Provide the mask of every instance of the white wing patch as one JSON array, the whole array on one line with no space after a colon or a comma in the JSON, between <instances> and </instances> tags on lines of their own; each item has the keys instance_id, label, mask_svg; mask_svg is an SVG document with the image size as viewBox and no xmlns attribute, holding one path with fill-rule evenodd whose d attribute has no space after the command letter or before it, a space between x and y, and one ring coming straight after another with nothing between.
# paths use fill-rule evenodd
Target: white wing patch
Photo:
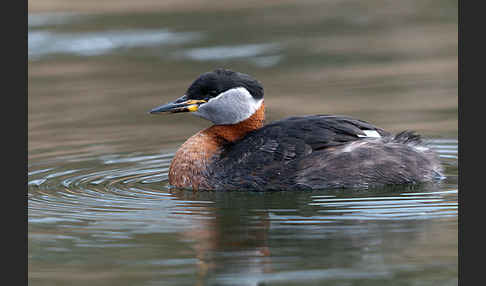
<instances>
[{"instance_id":1,"label":"white wing patch","mask_svg":"<svg viewBox=\"0 0 486 286\"><path fill-rule=\"evenodd\" d=\"M366 137L377 138L381 138L381 136L377 131L373 130L362 130L365 135L361 135L359 134L356 136L361 137Z\"/></svg>"}]
</instances>

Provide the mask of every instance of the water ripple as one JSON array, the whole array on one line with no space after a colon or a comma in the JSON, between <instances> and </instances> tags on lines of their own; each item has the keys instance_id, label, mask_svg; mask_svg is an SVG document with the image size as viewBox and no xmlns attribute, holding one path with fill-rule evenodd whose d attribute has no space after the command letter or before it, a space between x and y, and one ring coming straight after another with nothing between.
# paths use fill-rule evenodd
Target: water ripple
<instances>
[{"instance_id":1,"label":"water ripple","mask_svg":"<svg viewBox=\"0 0 486 286\"><path fill-rule=\"evenodd\" d=\"M170 163L171 156L167 154L142 155L136 154L123 155L119 154L88 159L77 162L64 162L53 167L40 164L35 165L36 170L29 170L28 184L29 188L28 205L29 223L55 224L66 223L70 224L98 220L102 221L97 227L104 225L106 230L116 231L131 226L131 230L135 232L144 232L148 229L162 231L178 227L175 221L168 218L176 206L173 195L162 188L167 183L162 174L166 174ZM157 190L152 187L153 183L158 184ZM81 168L77 165L90 166Z\"/></svg>"},{"instance_id":2,"label":"water ripple","mask_svg":"<svg viewBox=\"0 0 486 286\"><path fill-rule=\"evenodd\" d=\"M238 197L223 199L236 194L223 194L215 192L183 193L174 194L167 186L168 170L173 153L149 154L132 153L134 154L113 154L62 162L50 162L33 164L28 173L28 197L29 223L71 223L102 218L103 224L109 224L111 232L131 225L134 232L149 230L166 231L175 225L184 225L180 222L187 217L210 220L214 218L213 206L216 201L233 200L237 201ZM258 205L247 206L252 212L249 216L264 212L268 214L268 220L275 226L325 224L341 221L358 220L410 220L455 217L458 211L457 168L457 160L442 158L446 171L446 179L438 185L423 186L417 189L405 188L397 191L377 192L372 191L360 192L325 191L299 194L291 193L265 195L276 199L283 195L295 196L296 203L285 208L281 206L262 208ZM436 140L429 142L430 146L440 154L446 151L457 151L457 141ZM244 199L259 205L260 198L258 194L249 194ZM312 214L302 214L299 205L306 205L312 209Z\"/></svg>"},{"instance_id":3,"label":"water ripple","mask_svg":"<svg viewBox=\"0 0 486 286\"><path fill-rule=\"evenodd\" d=\"M141 29L137 30L115 30L99 32L66 33L38 30L28 31L28 53L29 59L38 59L44 56L55 54L72 54L80 56L92 56L106 54L118 49L123 49L139 47L156 46L171 44L180 44L189 42L200 38L201 34L193 32L177 33L168 31L167 29L157 30L144 30Z\"/></svg>"},{"instance_id":4,"label":"water ripple","mask_svg":"<svg viewBox=\"0 0 486 286\"><path fill-rule=\"evenodd\" d=\"M260 55L267 53L274 52L279 46L275 44L249 44L247 45L227 46L223 46L207 47L190 49L183 52L184 55L189 58L195 60L203 61L208 60L221 60L225 59L234 58L248 57Z\"/></svg>"}]
</instances>

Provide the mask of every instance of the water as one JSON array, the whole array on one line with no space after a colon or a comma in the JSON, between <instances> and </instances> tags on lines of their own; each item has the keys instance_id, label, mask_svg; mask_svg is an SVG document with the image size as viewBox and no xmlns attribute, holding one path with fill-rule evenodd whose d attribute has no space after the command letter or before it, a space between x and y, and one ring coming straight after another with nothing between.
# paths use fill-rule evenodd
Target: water
<instances>
[{"instance_id":1,"label":"water","mask_svg":"<svg viewBox=\"0 0 486 286\"><path fill-rule=\"evenodd\" d=\"M147 0L135 10L129 3L98 7L93 4L72 4L73 11L64 11L56 1L38 1L29 6L28 91L28 278L31 285L415 285L457 285L458 218L457 65L457 3L450 1L408 1L401 3L378 1L301 1L298 6L291 1L266 1L226 4L210 7L200 1L156 3ZM197 75L217 67L225 67L252 74L264 84L267 122L297 114L345 114L366 120L393 132L412 128L423 134L432 148L437 151L445 168L446 179L437 184L364 190L326 190L307 192L195 192L172 189L167 186L167 171L175 150L187 137L210 124L187 114L155 116L146 113L152 108L180 96Z\"/></svg>"}]
</instances>

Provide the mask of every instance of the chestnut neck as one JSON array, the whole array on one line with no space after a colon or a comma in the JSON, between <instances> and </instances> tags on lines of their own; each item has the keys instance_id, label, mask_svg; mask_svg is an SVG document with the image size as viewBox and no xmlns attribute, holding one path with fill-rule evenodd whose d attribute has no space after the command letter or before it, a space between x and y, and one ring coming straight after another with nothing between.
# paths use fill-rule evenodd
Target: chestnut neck
<instances>
[{"instance_id":1,"label":"chestnut neck","mask_svg":"<svg viewBox=\"0 0 486 286\"><path fill-rule=\"evenodd\" d=\"M251 131L261 128L263 124L265 117L265 109L263 101L261 107L252 115L248 118L236 124L228 125L214 125L205 130L206 132L211 133L218 137L223 139L229 142L233 142L241 138Z\"/></svg>"},{"instance_id":2,"label":"chestnut neck","mask_svg":"<svg viewBox=\"0 0 486 286\"><path fill-rule=\"evenodd\" d=\"M239 123L231 125L214 125L206 129L200 131L188 139L179 149L176 153L171 163L169 170L169 183L174 186L184 188L191 188L194 190L201 189L210 189L205 173L214 156L220 152L223 145L228 142L233 142L241 138L251 131L262 127L264 119L264 105L262 101L261 107L251 116L245 120Z\"/></svg>"}]
</instances>

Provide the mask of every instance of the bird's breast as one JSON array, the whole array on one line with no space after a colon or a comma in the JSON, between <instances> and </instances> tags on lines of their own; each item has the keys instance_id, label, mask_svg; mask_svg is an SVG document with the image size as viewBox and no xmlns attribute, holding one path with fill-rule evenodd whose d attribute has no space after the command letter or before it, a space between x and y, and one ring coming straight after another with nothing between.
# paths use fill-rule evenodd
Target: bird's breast
<instances>
[{"instance_id":1,"label":"bird's breast","mask_svg":"<svg viewBox=\"0 0 486 286\"><path fill-rule=\"evenodd\" d=\"M206 187L207 183L206 175L208 166L211 162L213 157L219 152L222 144L221 140L209 133L207 129L199 132L192 136L183 144L181 146L175 154L169 170L169 184L181 188L191 188L196 190L202 187Z\"/></svg>"}]
</instances>

